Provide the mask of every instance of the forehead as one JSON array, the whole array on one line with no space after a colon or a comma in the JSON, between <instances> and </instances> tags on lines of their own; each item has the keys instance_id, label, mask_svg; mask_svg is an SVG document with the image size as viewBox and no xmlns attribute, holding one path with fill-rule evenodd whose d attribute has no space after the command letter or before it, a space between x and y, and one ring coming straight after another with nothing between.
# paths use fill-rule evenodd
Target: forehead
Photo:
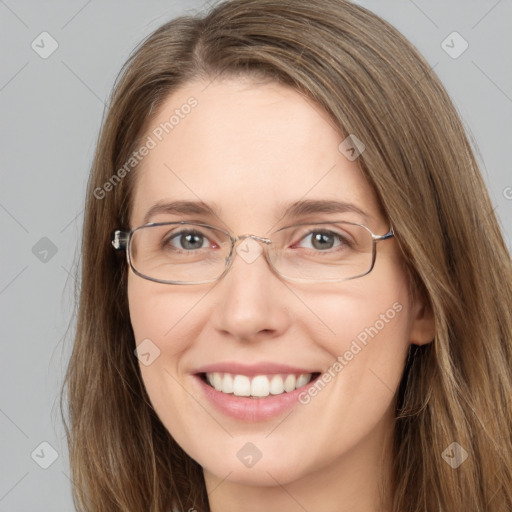
<instances>
[{"instance_id":1,"label":"forehead","mask_svg":"<svg viewBox=\"0 0 512 512\"><path fill-rule=\"evenodd\" d=\"M152 147L137 168L131 220L132 227L141 224L149 209L157 202L194 201L215 205L217 213L234 228L238 222L250 223L256 229L279 217L279 208L296 201L308 199L340 201L353 204L376 219L379 215L375 194L361 173L357 161L351 161L338 149L343 137L320 107L291 88L274 83L258 84L247 80L234 79L211 83L189 83L168 97L152 120L141 141L152 141Z\"/></svg>"}]
</instances>

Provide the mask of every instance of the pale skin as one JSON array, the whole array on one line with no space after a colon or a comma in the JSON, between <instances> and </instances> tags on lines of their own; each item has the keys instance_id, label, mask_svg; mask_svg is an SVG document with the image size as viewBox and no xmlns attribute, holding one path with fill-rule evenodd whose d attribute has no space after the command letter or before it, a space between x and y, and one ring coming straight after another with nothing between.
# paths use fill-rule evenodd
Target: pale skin
<instances>
[{"instance_id":1,"label":"pale skin","mask_svg":"<svg viewBox=\"0 0 512 512\"><path fill-rule=\"evenodd\" d=\"M389 459L396 393L410 344L428 344L434 337L434 320L422 300L412 299L395 238L378 243L376 265L370 274L351 281L323 284L289 283L273 273L262 256L249 264L237 256L230 271L216 283L193 285L166 285L146 280L129 271L128 288L130 312L136 343L148 338L162 351L150 366L141 365L142 377L152 403L163 424L185 451L203 467L211 510L356 512L389 511L389 500L379 501L379 484L390 474ZM247 234L267 236L269 230L295 222L342 219L367 225L377 236L389 232L389 221L383 216L371 187L360 172L357 161L351 162L337 149L343 138L322 109L292 89L273 83L259 84L240 78L210 83L190 83L169 96L154 118L147 135L193 95L199 103L143 160L137 176L130 227L140 226L148 209L158 201L189 200L218 205L217 217L178 216L158 213L150 222L197 220L231 230L232 235ZM219 413L203 396L192 373L198 366L227 360L247 363L270 362L326 370L346 351L359 332L372 325L396 302L402 308L323 390L306 405L297 404L290 413L267 421L245 422ZM334 199L354 204L366 213L320 214L294 219L281 219L282 205L301 199ZM249 441L261 451L263 457L251 468L241 463L236 453Z\"/></svg>"}]
</instances>

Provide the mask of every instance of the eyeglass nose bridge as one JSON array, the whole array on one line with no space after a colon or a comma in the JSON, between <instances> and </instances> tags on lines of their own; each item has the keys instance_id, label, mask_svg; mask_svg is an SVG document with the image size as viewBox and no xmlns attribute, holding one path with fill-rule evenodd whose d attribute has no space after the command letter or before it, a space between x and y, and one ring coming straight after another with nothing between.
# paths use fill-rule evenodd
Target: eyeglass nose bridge
<instances>
[{"instance_id":1,"label":"eyeglass nose bridge","mask_svg":"<svg viewBox=\"0 0 512 512\"><path fill-rule=\"evenodd\" d=\"M232 258L233 253L235 250L236 245L241 241L248 239L253 239L262 242L267 245L269 245L273 242L268 238L262 237L256 235L248 234L243 234L245 235L240 235L236 237L231 237L231 250L228 259L231 260Z\"/></svg>"},{"instance_id":2,"label":"eyeglass nose bridge","mask_svg":"<svg viewBox=\"0 0 512 512\"><path fill-rule=\"evenodd\" d=\"M246 235L242 235L232 238L232 242L233 248L237 242L241 240L246 240L244 239L251 238L257 240L258 240L267 244L271 244L271 240L268 238L257 236L258 235L244 234Z\"/></svg>"},{"instance_id":3,"label":"eyeglass nose bridge","mask_svg":"<svg viewBox=\"0 0 512 512\"><path fill-rule=\"evenodd\" d=\"M253 239L262 242L268 246L273 242L268 238L262 237L255 235L249 234L240 235L235 237L230 236L231 242L231 250L225 261L226 265L226 268L223 275L229 270L233 262L234 258L234 254L236 245L240 242L247 239ZM265 258L272 268L274 267L269 262L265 251L263 251Z\"/></svg>"}]
</instances>

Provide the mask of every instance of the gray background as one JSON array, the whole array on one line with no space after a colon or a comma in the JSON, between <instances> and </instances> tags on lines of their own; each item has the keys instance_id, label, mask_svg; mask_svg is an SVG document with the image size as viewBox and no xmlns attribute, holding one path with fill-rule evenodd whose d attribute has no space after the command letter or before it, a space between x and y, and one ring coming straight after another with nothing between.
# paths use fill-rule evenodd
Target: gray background
<instances>
[{"instance_id":1,"label":"gray background","mask_svg":"<svg viewBox=\"0 0 512 512\"><path fill-rule=\"evenodd\" d=\"M196 12L207 3L203 1L104 1L92 0L54 1L0 0L0 32L3 38L0 78L1 154L0 222L2 231L0 293L1 318L3 327L0 413L2 473L0 483L0 512L73 510L65 440L58 409L58 395L71 345L71 332L65 333L74 308L73 293L78 242L82 224L85 187L104 107L116 75L133 48L143 37L174 16ZM512 131L511 0L413 0L358 1L395 25L421 52L441 78L456 105L478 150L477 155L510 248L512 211L511 138ZM455 30L470 44L465 53L454 59L445 52L440 43ZM51 40L37 37L45 30L58 42L58 49L45 60L30 47L33 41L48 51ZM453 52L461 48L460 42L448 40Z\"/></svg>"}]
</instances>

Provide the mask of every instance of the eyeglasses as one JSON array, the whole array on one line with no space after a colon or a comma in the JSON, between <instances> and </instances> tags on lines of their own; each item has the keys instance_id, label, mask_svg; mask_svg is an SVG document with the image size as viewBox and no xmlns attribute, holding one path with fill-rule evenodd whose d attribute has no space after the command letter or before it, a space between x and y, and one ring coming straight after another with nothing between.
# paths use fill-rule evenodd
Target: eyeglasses
<instances>
[{"instance_id":1,"label":"eyeglasses","mask_svg":"<svg viewBox=\"0 0 512 512\"><path fill-rule=\"evenodd\" d=\"M202 223L180 221L178 222L150 223L128 231L114 230L111 243L115 250L126 251L127 261L135 274L148 280L166 284L202 284L216 281L227 273L234 259L235 246L238 242L246 240L244 244L239 244L236 251L247 263L251 263L263 252L269 265L278 275L290 281L301 282L337 282L361 277L369 273L374 267L376 255L376 243L394 236L392 226L386 235L377 236L366 226L352 222L340 221L298 224L279 229L266 238L253 235L243 235L235 237L225 230ZM257 242L263 242L263 251L261 247Z\"/></svg>"}]
</instances>

